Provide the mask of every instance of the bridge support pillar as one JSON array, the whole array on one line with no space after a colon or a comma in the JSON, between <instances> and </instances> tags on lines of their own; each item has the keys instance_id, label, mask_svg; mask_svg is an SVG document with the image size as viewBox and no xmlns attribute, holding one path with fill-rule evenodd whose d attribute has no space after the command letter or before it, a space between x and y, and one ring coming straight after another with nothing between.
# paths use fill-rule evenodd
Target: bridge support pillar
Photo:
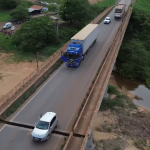
<instances>
[{"instance_id":1,"label":"bridge support pillar","mask_svg":"<svg viewBox=\"0 0 150 150\"><path fill-rule=\"evenodd\" d=\"M107 101L108 100L109 100L108 88L108 84L107 86L103 97L103 100Z\"/></svg>"},{"instance_id":2,"label":"bridge support pillar","mask_svg":"<svg viewBox=\"0 0 150 150\"><path fill-rule=\"evenodd\" d=\"M93 131L92 129L88 139L85 150L94 150L95 148L95 146L93 142Z\"/></svg>"},{"instance_id":3,"label":"bridge support pillar","mask_svg":"<svg viewBox=\"0 0 150 150\"><path fill-rule=\"evenodd\" d=\"M112 71L116 71L115 72L117 71L116 63L115 61L114 66Z\"/></svg>"}]
</instances>

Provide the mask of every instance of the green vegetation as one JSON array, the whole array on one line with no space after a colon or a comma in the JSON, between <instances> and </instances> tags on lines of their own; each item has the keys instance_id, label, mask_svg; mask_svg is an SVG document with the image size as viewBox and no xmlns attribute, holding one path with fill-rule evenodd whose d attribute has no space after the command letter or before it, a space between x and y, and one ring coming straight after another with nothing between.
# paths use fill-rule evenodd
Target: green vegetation
<instances>
[{"instance_id":1,"label":"green vegetation","mask_svg":"<svg viewBox=\"0 0 150 150\"><path fill-rule=\"evenodd\" d=\"M29 17L29 15L28 8L24 6L19 6L11 12L10 15L13 19L20 20L28 19Z\"/></svg>"},{"instance_id":2,"label":"green vegetation","mask_svg":"<svg viewBox=\"0 0 150 150\"><path fill-rule=\"evenodd\" d=\"M37 51L39 52L39 60L43 60L47 58L54 53L63 45L75 34L104 10L110 2L110 0L106 0L106 2L102 2L103 4L102 6L99 4L90 5L88 1L89 0L72 0L74 1L67 0L63 1L59 0L61 1L49 1L51 2L55 2L60 4L60 14L65 12L65 16L70 13L70 9L71 9L71 13L69 19L64 19L64 20L72 22L71 26L69 23L64 24L60 24L59 27L59 34L57 33L56 22L45 16L46 17L38 18L34 18L29 21L25 23L21 26L20 30L17 30L13 36L12 37L8 37L8 35L4 36L3 34L0 34L0 40L4 42L0 42L0 47L7 51L8 52L12 52L16 55L12 58L7 61L12 63L12 59L13 59L18 62L18 61L22 61L26 60L31 61L35 60L35 56ZM24 1L17 0L18 4L16 9L15 9L11 12L11 16L15 19L20 20L27 18L28 18L28 14L26 10L24 10L34 4L32 2ZM57 5L51 5L49 9L52 11L56 10ZM66 11L62 6L68 6ZM78 2L78 5L75 4ZM72 7L72 6L76 6L77 7ZM115 0L113 1L115 4Z\"/></svg>"},{"instance_id":3,"label":"green vegetation","mask_svg":"<svg viewBox=\"0 0 150 150\"><path fill-rule=\"evenodd\" d=\"M6 11L0 11L0 22L7 21L10 19L11 19L10 13Z\"/></svg>"},{"instance_id":4,"label":"green vegetation","mask_svg":"<svg viewBox=\"0 0 150 150\"><path fill-rule=\"evenodd\" d=\"M117 62L116 64L119 72L122 76L133 79L139 79L145 81L148 87L150 87L150 45L149 47L150 39L150 8L150 3L146 0L136 0L136 2L133 6L133 12L126 32L125 37L118 55Z\"/></svg>"},{"instance_id":5,"label":"green vegetation","mask_svg":"<svg viewBox=\"0 0 150 150\"><path fill-rule=\"evenodd\" d=\"M119 92L116 87L112 86L113 85L108 85L108 94L109 92L110 96L112 95L116 95L114 99L112 101L110 97L108 101L102 101L101 108L100 106L100 111L103 111L109 109L113 110L117 110L119 108L117 107L124 109L126 108L137 109L137 108L133 102L125 95Z\"/></svg>"},{"instance_id":6,"label":"green vegetation","mask_svg":"<svg viewBox=\"0 0 150 150\"><path fill-rule=\"evenodd\" d=\"M138 148L143 149L141 148L146 147L147 144L146 139L142 139L144 140L136 140L134 141L134 145Z\"/></svg>"},{"instance_id":7,"label":"green vegetation","mask_svg":"<svg viewBox=\"0 0 150 150\"><path fill-rule=\"evenodd\" d=\"M20 0L0 0L0 9L4 10L8 10L16 8L17 6L20 2Z\"/></svg>"},{"instance_id":8,"label":"green vegetation","mask_svg":"<svg viewBox=\"0 0 150 150\"><path fill-rule=\"evenodd\" d=\"M77 21L85 25L90 22L94 18L108 7L116 2L117 2L117 0L111 1L113 0L106 0L97 4L91 5L89 4L88 0L64 0L60 8L60 17L65 21L67 21L71 23L71 24L76 21Z\"/></svg>"},{"instance_id":9,"label":"green vegetation","mask_svg":"<svg viewBox=\"0 0 150 150\"><path fill-rule=\"evenodd\" d=\"M21 26L20 30L17 30L15 34L12 39L12 43L18 47L18 50L22 50L21 51L33 53L33 52L38 51L42 48L46 46L47 44L52 43L57 43L56 34L56 26L50 18L51 17L44 16L46 17L38 18L34 18L29 21L25 23Z\"/></svg>"},{"instance_id":10,"label":"green vegetation","mask_svg":"<svg viewBox=\"0 0 150 150\"><path fill-rule=\"evenodd\" d=\"M13 45L11 43L12 37L5 35L2 33L0 33L0 46L2 49L9 50L11 49L12 51L14 49ZM5 38L7 37L10 39Z\"/></svg>"},{"instance_id":11,"label":"green vegetation","mask_svg":"<svg viewBox=\"0 0 150 150\"><path fill-rule=\"evenodd\" d=\"M49 11L54 11L58 9L57 6L58 5L52 4L48 6Z\"/></svg>"}]
</instances>

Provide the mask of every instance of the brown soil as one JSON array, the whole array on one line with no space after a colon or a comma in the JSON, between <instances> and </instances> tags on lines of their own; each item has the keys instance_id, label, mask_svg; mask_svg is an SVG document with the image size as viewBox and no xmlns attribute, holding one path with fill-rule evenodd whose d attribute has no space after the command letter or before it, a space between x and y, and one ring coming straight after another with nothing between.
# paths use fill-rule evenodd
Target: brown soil
<instances>
[{"instance_id":1,"label":"brown soil","mask_svg":"<svg viewBox=\"0 0 150 150\"><path fill-rule=\"evenodd\" d=\"M13 55L14 54L10 54L0 53L0 99L5 95L13 88L18 84L32 72L36 69L36 62L31 62L33 63L28 62L24 62L16 63L14 62L8 63L8 59L10 59ZM41 64L41 62L38 63Z\"/></svg>"},{"instance_id":2,"label":"brown soil","mask_svg":"<svg viewBox=\"0 0 150 150\"><path fill-rule=\"evenodd\" d=\"M131 101L128 103L126 103L125 108L121 108L117 107L113 110L110 109L103 111L98 112L97 117L95 120L93 127L93 135L97 150L113 150L118 148L118 150L147 150L150 146L150 112L140 107L138 109L134 109L133 105L132 105ZM110 84L116 86L117 86L113 76L111 76L109 83ZM114 94L110 96L111 100L115 99L117 95L115 96ZM130 96L131 100L133 96L129 94L131 93L125 93Z\"/></svg>"}]
</instances>

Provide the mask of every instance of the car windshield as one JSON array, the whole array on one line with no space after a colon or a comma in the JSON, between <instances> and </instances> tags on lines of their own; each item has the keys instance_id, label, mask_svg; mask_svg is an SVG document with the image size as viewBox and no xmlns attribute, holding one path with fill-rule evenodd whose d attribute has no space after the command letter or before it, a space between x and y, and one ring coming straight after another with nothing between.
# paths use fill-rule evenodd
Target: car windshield
<instances>
[{"instance_id":1,"label":"car windshield","mask_svg":"<svg viewBox=\"0 0 150 150\"><path fill-rule=\"evenodd\" d=\"M48 122L40 121L39 121L36 126L36 128L40 129L47 130L49 126L49 123Z\"/></svg>"},{"instance_id":2,"label":"car windshield","mask_svg":"<svg viewBox=\"0 0 150 150\"><path fill-rule=\"evenodd\" d=\"M106 18L106 20L111 20L108 18Z\"/></svg>"}]
</instances>

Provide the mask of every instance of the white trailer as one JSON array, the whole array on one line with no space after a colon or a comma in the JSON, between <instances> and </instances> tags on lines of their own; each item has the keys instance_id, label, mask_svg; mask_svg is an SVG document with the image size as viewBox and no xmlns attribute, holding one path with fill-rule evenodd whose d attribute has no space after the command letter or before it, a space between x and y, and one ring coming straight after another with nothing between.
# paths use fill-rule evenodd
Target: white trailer
<instances>
[{"instance_id":1,"label":"white trailer","mask_svg":"<svg viewBox=\"0 0 150 150\"><path fill-rule=\"evenodd\" d=\"M83 54L85 54L89 48L96 40L98 36L98 24L89 24L85 27L74 36L71 38L71 43L74 44L82 44Z\"/></svg>"}]
</instances>

